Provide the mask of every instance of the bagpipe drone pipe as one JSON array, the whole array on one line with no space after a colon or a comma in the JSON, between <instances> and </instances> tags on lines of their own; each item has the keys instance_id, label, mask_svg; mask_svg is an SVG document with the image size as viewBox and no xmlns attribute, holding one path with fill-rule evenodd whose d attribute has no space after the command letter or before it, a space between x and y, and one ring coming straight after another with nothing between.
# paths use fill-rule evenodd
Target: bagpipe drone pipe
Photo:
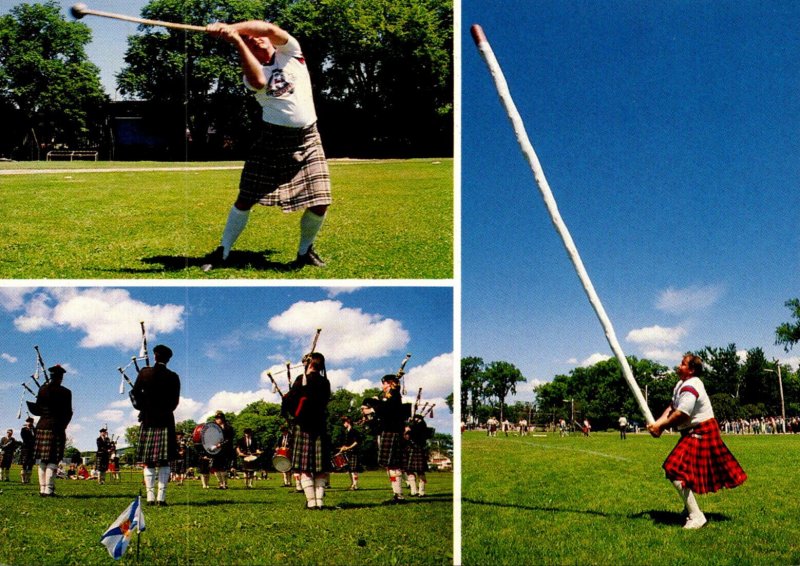
<instances>
[{"instance_id":1,"label":"bagpipe drone pipe","mask_svg":"<svg viewBox=\"0 0 800 566\"><path fill-rule=\"evenodd\" d=\"M125 383L127 382L131 389L128 394L132 405L134 409L139 410L141 399L138 398L134 387L134 383L126 373L132 364L138 373L141 369L139 365L139 361L145 361L145 367L149 367L150 363L145 326L144 320L140 322L141 332L141 341L140 350L138 356L132 356L130 362L124 367L118 367L117 369L121 376L119 391L121 395L125 393Z\"/></svg>"},{"instance_id":2,"label":"bagpipe drone pipe","mask_svg":"<svg viewBox=\"0 0 800 566\"><path fill-rule=\"evenodd\" d=\"M302 388L305 384L305 369L310 358L316 351L317 344L322 330L321 328L317 328L311 342L309 352L303 355L300 363L294 365L288 360L285 365L286 369L274 372L268 371L267 375L273 386L273 392L277 393L281 398L281 414L287 422L291 422L298 417L303 409L305 398L303 394ZM275 375L279 375L285 372L286 374L288 388L286 393L282 392L280 387L275 379ZM292 380L292 370L302 369L302 374L296 376L295 381Z\"/></svg>"},{"instance_id":3,"label":"bagpipe drone pipe","mask_svg":"<svg viewBox=\"0 0 800 566\"><path fill-rule=\"evenodd\" d=\"M33 391L25 381L21 384L23 389L21 395L19 408L18 410L17 419L21 419L23 402L26 392L33 396L35 400L38 396L38 392L42 385L39 379L43 379L44 384L49 383L49 376L38 345L35 345L34 348L36 352L36 366L35 371L30 377L36 387L36 392ZM40 416L41 411L36 401L26 401L28 415Z\"/></svg>"}]
</instances>

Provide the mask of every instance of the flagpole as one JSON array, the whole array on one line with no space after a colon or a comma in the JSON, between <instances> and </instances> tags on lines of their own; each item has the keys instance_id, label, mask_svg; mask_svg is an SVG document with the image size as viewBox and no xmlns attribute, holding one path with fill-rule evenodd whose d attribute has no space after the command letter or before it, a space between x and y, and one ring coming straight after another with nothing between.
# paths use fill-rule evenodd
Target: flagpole
<instances>
[{"instance_id":1,"label":"flagpole","mask_svg":"<svg viewBox=\"0 0 800 566\"><path fill-rule=\"evenodd\" d=\"M137 564L139 563L140 549L140 543L141 525L137 522L137 545L136 560ZM141 514L141 487L139 487L138 498L138 505Z\"/></svg>"}]
</instances>

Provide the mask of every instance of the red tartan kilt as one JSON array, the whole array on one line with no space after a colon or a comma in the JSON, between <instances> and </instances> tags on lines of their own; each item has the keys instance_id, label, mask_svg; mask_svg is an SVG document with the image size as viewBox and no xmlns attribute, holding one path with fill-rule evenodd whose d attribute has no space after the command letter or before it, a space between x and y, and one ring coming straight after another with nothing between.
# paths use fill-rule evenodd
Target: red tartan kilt
<instances>
[{"instance_id":1,"label":"red tartan kilt","mask_svg":"<svg viewBox=\"0 0 800 566\"><path fill-rule=\"evenodd\" d=\"M694 492L701 494L715 492L723 488L733 488L742 484L748 477L722 440L718 423L712 418L701 423L688 434L682 437L664 462L663 467L669 480L674 481L678 480Z\"/></svg>"}]
</instances>

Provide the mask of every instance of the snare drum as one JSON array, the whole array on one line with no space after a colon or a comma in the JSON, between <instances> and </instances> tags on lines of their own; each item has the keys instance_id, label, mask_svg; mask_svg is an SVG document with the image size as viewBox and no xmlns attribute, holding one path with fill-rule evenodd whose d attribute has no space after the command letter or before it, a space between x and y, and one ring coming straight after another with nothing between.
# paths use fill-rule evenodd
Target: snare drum
<instances>
[{"instance_id":1,"label":"snare drum","mask_svg":"<svg viewBox=\"0 0 800 566\"><path fill-rule=\"evenodd\" d=\"M287 472L291 469L292 465L291 460L289 456L289 449L285 447L276 449L272 459L272 463L274 468L279 472Z\"/></svg>"},{"instance_id":2,"label":"snare drum","mask_svg":"<svg viewBox=\"0 0 800 566\"><path fill-rule=\"evenodd\" d=\"M344 453L338 453L333 456L331 461L332 465L335 470L340 471L348 465L349 461L347 455Z\"/></svg>"},{"instance_id":3,"label":"snare drum","mask_svg":"<svg viewBox=\"0 0 800 566\"><path fill-rule=\"evenodd\" d=\"M192 436L193 442L197 445L201 445L204 450L210 455L214 455L220 452L224 438L223 432L220 426L212 422L197 425L194 430Z\"/></svg>"},{"instance_id":4,"label":"snare drum","mask_svg":"<svg viewBox=\"0 0 800 566\"><path fill-rule=\"evenodd\" d=\"M243 461L248 463L256 461L258 459L258 455L249 455L244 457L243 456Z\"/></svg>"}]
</instances>

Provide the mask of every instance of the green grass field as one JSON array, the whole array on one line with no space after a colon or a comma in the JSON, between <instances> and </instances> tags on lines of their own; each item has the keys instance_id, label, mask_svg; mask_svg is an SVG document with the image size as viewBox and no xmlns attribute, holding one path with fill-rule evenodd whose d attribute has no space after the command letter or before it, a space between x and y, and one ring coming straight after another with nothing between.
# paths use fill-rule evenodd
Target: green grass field
<instances>
[{"instance_id":1,"label":"green grass field","mask_svg":"<svg viewBox=\"0 0 800 566\"><path fill-rule=\"evenodd\" d=\"M244 278L279 279L451 279L453 275L453 159L418 159L379 161L332 161L330 165L334 200L315 246L328 265L325 269L288 269L297 252L300 213L285 214L273 207L254 207L248 226L232 250L229 267L205 273L200 269L203 257L217 246L230 208L236 196L241 163L152 163L66 162L0 163L0 208L5 214L0 230L0 279L109 279L132 278L189 279ZM29 174L1 174L11 169L25 169ZM36 174L37 169L66 171ZM134 168L130 171L112 172L112 168ZM191 167L197 169L167 171L171 168ZM203 170L199 167L230 167Z\"/></svg>"},{"instance_id":2,"label":"green grass field","mask_svg":"<svg viewBox=\"0 0 800 566\"><path fill-rule=\"evenodd\" d=\"M392 495L385 472L375 471L360 474L360 491L348 492L349 478L344 474L332 474L332 489L326 492L326 505L337 508L321 511L304 511L304 495L282 486L279 474L270 474L270 480L257 480L254 489L244 490L243 480L230 480L228 491L215 490L216 480L211 480L212 489L202 490L198 480L187 480L184 486L168 485L168 508L144 508L146 527L140 538L140 562L144 564L253 565L344 564L451 564L453 560L452 474L428 472L427 496L399 505L384 504ZM11 467L12 482L0 483L0 563L11 565L83 565L115 563L98 539L139 492L142 472L122 472L122 481L99 486L95 481L56 480L57 498L39 498L35 473L32 485L19 485L19 466ZM119 563L136 563L136 538Z\"/></svg>"},{"instance_id":3,"label":"green grass field","mask_svg":"<svg viewBox=\"0 0 800 566\"><path fill-rule=\"evenodd\" d=\"M593 434L589 439L575 433L566 439L550 433L545 437L487 437L485 433L467 432L462 437L462 560L465 565L491 564L706 565L784 565L800 563L800 523L797 512L797 463L800 459L800 436L724 436L725 441L748 474L749 480L738 488L697 497L710 523L698 531L683 531L680 513L683 504L660 466L677 441L676 435L666 435L657 441L646 434L630 435L622 442L616 433Z\"/></svg>"}]
</instances>

